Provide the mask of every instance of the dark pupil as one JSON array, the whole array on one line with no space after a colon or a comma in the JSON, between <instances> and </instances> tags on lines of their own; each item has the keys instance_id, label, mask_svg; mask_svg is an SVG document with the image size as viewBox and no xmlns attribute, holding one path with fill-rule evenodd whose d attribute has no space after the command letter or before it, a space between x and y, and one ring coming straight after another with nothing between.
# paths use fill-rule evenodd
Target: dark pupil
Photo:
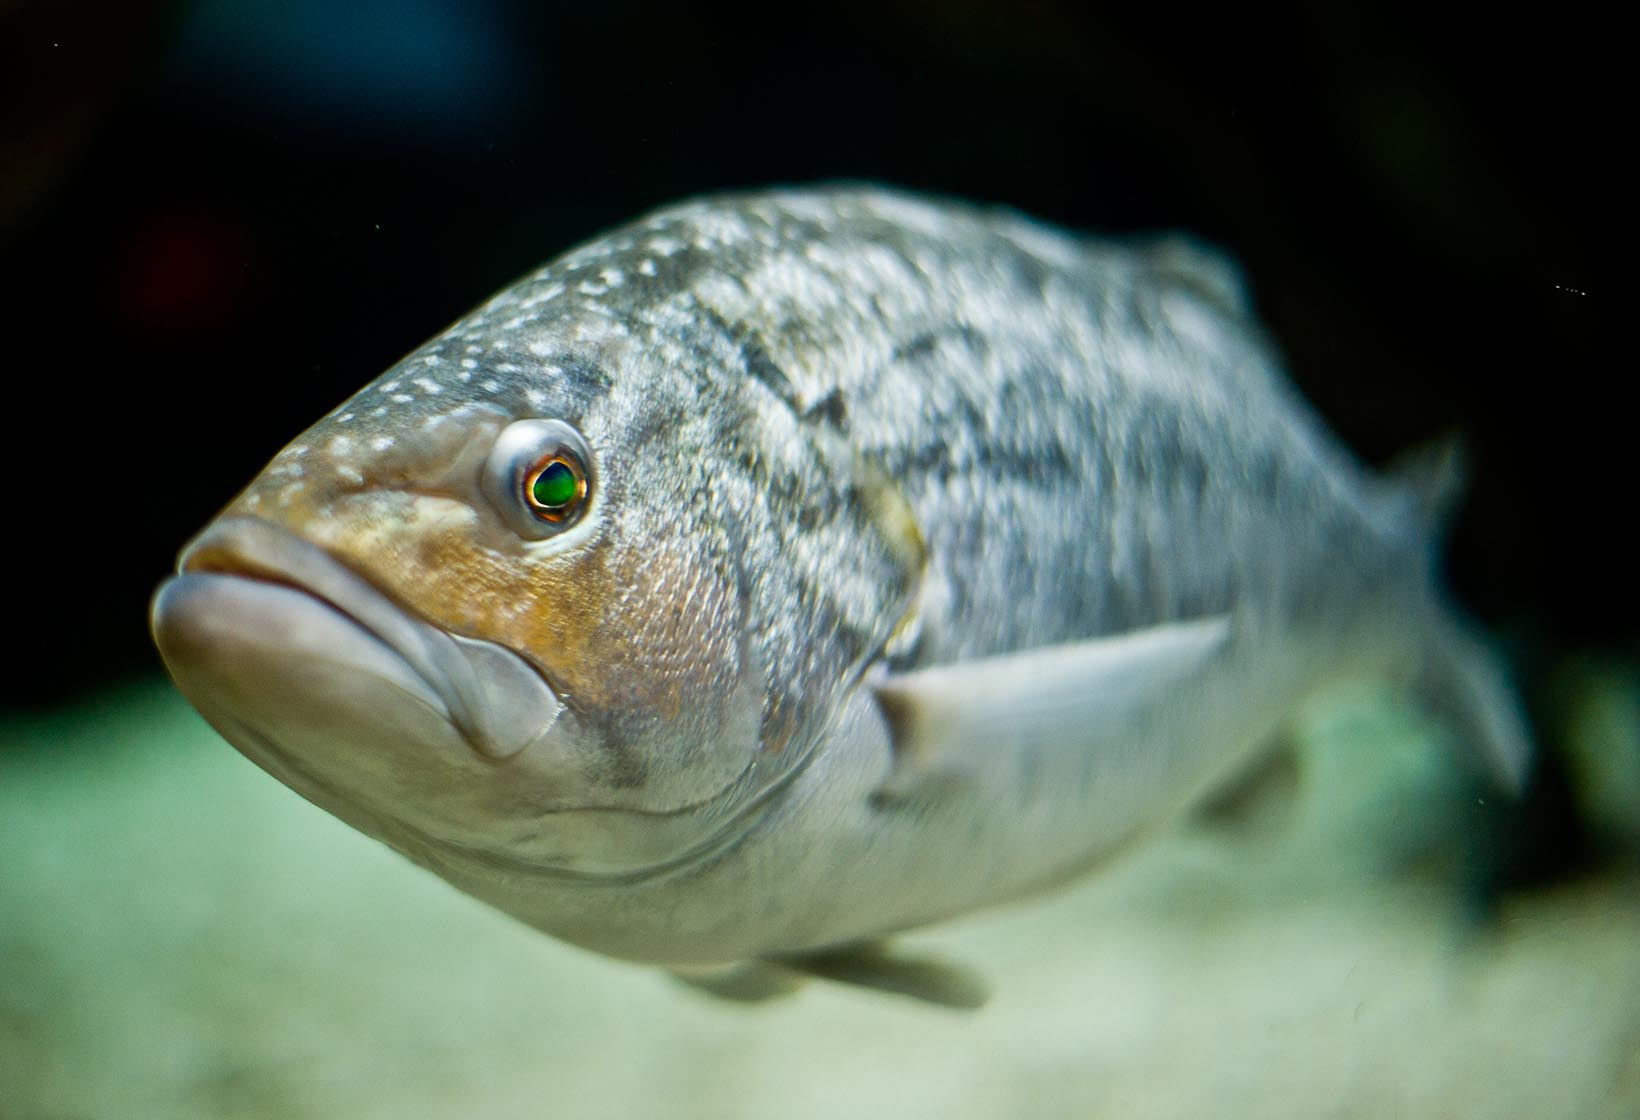
<instances>
[{"instance_id":1,"label":"dark pupil","mask_svg":"<svg viewBox=\"0 0 1640 1120\"><path fill-rule=\"evenodd\" d=\"M575 498L578 486L576 475L570 467L561 461L554 461L538 474L532 486L532 495L535 502L544 508L553 509L563 508Z\"/></svg>"}]
</instances>

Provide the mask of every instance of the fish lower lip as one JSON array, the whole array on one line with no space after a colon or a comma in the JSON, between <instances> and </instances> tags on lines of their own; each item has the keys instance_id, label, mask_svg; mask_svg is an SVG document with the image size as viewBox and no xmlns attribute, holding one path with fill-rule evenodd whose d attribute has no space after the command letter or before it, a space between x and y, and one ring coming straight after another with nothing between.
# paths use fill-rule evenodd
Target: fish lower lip
<instances>
[{"instance_id":1,"label":"fish lower lip","mask_svg":"<svg viewBox=\"0 0 1640 1120\"><path fill-rule=\"evenodd\" d=\"M515 653L495 643L453 635L417 617L319 547L271 523L250 517L229 517L212 524L186 548L178 563L179 577L212 573L284 586L325 603L395 653L419 676L447 713L451 723L477 753L497 761L513 757L548 732L564 708L560 700L539 673Z\"/></svg>"}]
</instances>

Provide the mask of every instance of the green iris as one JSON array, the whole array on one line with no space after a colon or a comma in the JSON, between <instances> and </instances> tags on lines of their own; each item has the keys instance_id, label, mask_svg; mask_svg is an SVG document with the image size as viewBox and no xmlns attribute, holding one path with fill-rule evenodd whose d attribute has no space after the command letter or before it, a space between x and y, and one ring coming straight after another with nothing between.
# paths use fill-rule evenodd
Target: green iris
<instances>
[{"instance_id":1,"label":"green iris","mask_svg":"<svg viewBox=\"0 0 1640 1120\"><path fill-rule=\"evenodd\" d=\"M552 460L535 478L531 487L531 496L538 505L549 510L561 509L574 501L578 494L580 483L577 475L571 467L561 460Z\"/></svg>"}]
</instances>

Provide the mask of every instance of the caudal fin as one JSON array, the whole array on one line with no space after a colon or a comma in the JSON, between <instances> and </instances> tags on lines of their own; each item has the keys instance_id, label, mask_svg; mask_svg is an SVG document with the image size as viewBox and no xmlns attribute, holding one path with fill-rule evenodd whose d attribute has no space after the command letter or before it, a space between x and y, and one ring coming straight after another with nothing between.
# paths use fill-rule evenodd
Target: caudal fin
<instances>
[{"instance_id":1,"label":"caudal fin","mask_svg":"<svg viewBox=\"0 0 1640 1120\"><path fill-rule=\"evenodd\" d=\"M1415 686L1423 699L1475 753L1502 786L1518 794L1523 788L1530 768L1531 740L1529 726L1506 667L1498 651L1453 609L1435 603ZM1451 516L1465 489L1469 458L1462 436L1454 433L1411 451L1392 464L1389 472L1395 492L1407 508L1407 522L1425 556L1429 578L1433 580Z\"/></svg>"},{"instance_id":2,"label":"caudal fin","mask_svg":"<svg viewBox=\"0 0 1640 1120\"><path fill-rule=\"evenodd\" d=\"M1477 756L1502 787L1517 795L1523 790L1530 770L1532 747L1529 725L1508 672L1499 653L1473 631L1468 623L1450 614L1433 622L1415 686L1421 698Z\"/></svg>"}]
</instances>

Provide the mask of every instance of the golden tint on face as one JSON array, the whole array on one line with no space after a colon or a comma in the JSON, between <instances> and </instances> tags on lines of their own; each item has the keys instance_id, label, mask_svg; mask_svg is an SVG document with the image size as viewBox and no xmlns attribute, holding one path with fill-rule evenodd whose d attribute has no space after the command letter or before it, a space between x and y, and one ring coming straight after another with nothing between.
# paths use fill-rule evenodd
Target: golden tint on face
<instances>
[{"instance_id":1,"label":"golden tint on face","mask_svg":"<svg viewBox=\"0 0 1640 1120\"><path fill-rule=\"evenodd\" d=\"M630 540L617 519L607 518L585 535L532 549L484 509L451 497L366 490L321 500L256 501L255 488L228 510L272 519L321 546L420 617L456 634L498 642L534 662L569 707L623 721L671 721L710 709L723 681L739 674L739 601L732 564L714 555L675 521L644 540Z\"/></svg>"}]
</instances>

